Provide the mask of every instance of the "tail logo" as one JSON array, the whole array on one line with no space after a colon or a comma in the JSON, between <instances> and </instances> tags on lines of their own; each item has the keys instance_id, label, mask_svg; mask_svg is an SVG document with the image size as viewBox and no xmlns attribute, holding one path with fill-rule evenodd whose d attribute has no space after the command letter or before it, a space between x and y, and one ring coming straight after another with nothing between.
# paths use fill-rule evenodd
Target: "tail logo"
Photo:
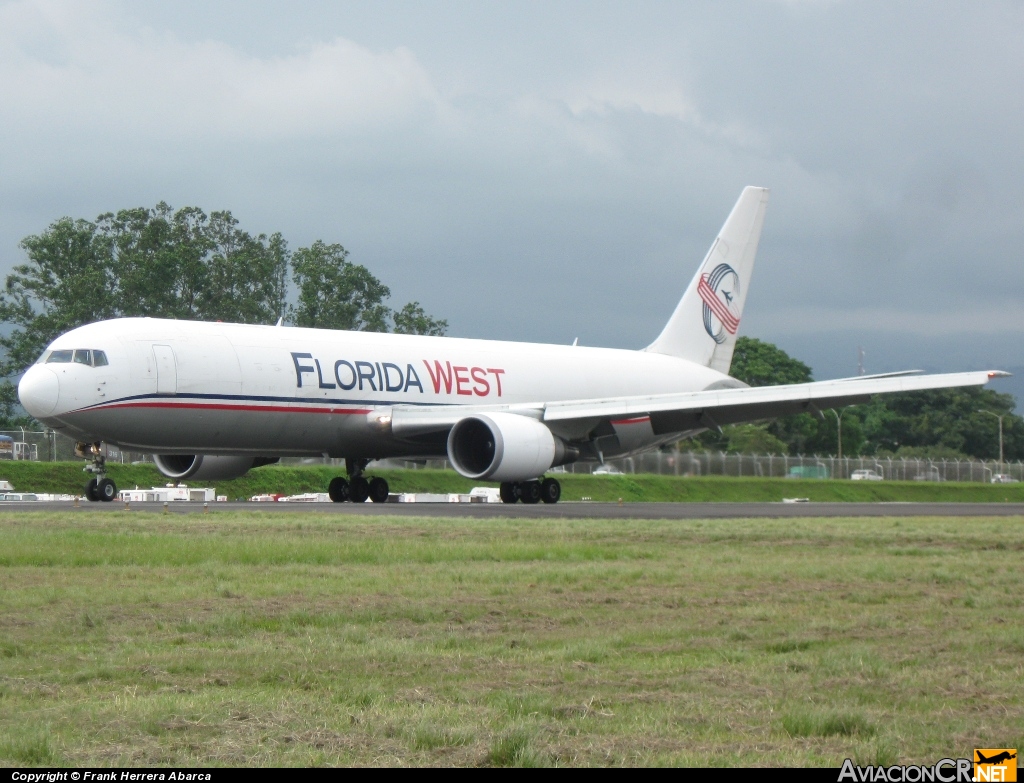
<instances>
[{"instance_id":1,"label":"tail logo","mask_svg":"<svg viewBox=\"0 0 1024 783\"><path fill-rule=\"evenodd\" d=\"M723 263L715 267L711 273L702 274L698 286L698 293L703 303L702 307L703 323L708 334L720 345L726 341L726 332L730 335L736 334L740 321L738 310L735 300L740 290L740 281L737 273L730 265Z\"/></svg>"}]
</instances>

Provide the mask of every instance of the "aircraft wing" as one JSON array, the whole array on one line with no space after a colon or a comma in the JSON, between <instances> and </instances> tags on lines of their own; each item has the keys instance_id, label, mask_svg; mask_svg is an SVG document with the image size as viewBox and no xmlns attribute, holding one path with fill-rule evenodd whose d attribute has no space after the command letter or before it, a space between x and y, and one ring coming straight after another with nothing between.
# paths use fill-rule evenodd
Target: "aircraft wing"
<instances>
[{"instance_id":1,"label":"aircraft wing","mask_svg":"<svg viewBox=\"0 0 1024 783\"><path fill-rule=\"evenodd\" d=\"M393 433L400 437L447 430L465 416L498 411L520 414L548 422L597 422L649 416L654 434L658 435L773 418L797 413L812 412L867 402L874 394L984 385L993 378L1009 375L999 371L983 371L915 376L913 371L902 372L799 384L759 387L733 388L657 395L546 402L508 406L485 405L424 407L396 405L391 412Z\"/></svg>"},{"instance_id":2,"label":"aircraft wing","mask_svg":"<svg viewBox=\"0 0 1024 783\"><path fill-rule=\"evenodd\" d=\"M894 374L787 385L723 389L674 394L546 403L542 420L551 422L578 419L612 419L650 416L655 435L764 419L804 412L811 412L866 402L876 394L983 385L993 378L1008 375L998 371L973 372L927 375Z\"/></svg>"},{"instance_id":3,"label":"aircraft wing","mask_svg":"<svg viewBox=\"0 0 1024 783\"><path fill-rule=\"evenodd\" d=\"M503 405L445 405L428 407L404 405L394 405L390 411L392 433L399 437L411 437L426 433L448 430L464 417L481 413L508 412L527 416L539 420L543 418L544 407L542 402L537 404Z\"/></svg>"}]
</instances>

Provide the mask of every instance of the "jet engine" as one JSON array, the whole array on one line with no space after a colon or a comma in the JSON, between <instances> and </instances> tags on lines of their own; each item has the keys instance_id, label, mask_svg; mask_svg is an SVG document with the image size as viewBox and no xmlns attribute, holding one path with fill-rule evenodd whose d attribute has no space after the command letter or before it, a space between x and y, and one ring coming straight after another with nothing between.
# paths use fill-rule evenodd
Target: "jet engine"
<instances>
[{"instance_id":1,"label":"jet engine","mask_svg":"<svg viewBox=\"0 0 1024 783\"><path fill-rule=\"evenodd\" d=\"M261 458L233 456L185 455L174 454L170 455L154 455L154 462L157 468L164 476L176 480L192 479L205 480L227 480L237 478L243 475L249 470L255 467L276 463L279 458Z\"/></svg>"},{"instance_id":2,"label":"jet engine","mask_svg":"<svg viewBox=\"0 0 1024 783\"><path fill-rule=\"evenodd\" d=\"M521 481L537 478L551 467L575 461L580 453L556 436L542 423L529 417L507 413L488 413L468 416L457 422L450 431L447 444L448 457L455 469L466 478L502 481Z\"/></svg>"}]
</instances>

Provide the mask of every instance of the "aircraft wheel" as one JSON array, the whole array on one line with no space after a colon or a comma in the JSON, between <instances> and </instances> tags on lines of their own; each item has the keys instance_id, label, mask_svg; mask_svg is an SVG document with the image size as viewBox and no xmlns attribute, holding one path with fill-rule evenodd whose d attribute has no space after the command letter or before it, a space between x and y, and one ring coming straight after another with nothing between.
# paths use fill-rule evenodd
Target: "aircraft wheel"
<instances>
[{"instance_id":1,"label":"aircraft wheel","mask_svg":"<svg viewBox=\"0 0 1024 783\"><path fill-rule=\"evenodd\" d=\"M552 504L558 502L561 493L560 484L557 480L551 478L547 478L542 481L540 486L541 490L541 498L544 503Z\"/></svg>"},{"instance_id":2,"label":"aircraft wheel","mask_svg":"<svg viewBox=\"0 0 1024 783\"><path fill-rule=\"evenodd\" d=\"M331 500L336 503L344 502L349 500L350 490L348 481L341 477L335 477L330 482L328 488L328 493Z\"/></svg>"},{"instance_id":3,"label":"aircraft wheel","mask_svg":"<svg viewBox=\"0 0 1024 783\"><path fill-rule=\"evenodd\" d=\"M370 492L370 487L368 481L360 475L352 479L349 486L349 499L354 503L363 503L368 499Z\"/></svg>"},{"instance_id":4,"label":"aircraft wheel","mask_svg":"<svg viewBox=\"0 0 1024 783\"><path fill-rule=\"evenodd\" d=\"M386 480L379 477L375 477L369 481L369 497L375 503L383 503L388 500L389 490L389 486Z\"/></svg>"},{"instance_id":5,"label":"aircraft wheel","mask_svg":"<svg viewBox=\"0 0 1024 783\"><path fill-rule=\"evenodd\" d=\"M115 482L108 478L103 478L97 483L96 492L98 499L104 502L112 502L117 496L117 488Z\"/></svg>"},{"instance_id":6,"label":"aircraft wheel","mask_svg":"<svg viewBox=\"0 0 1024 783\"><path fill-rule=\"evenodd\" d=\"M519 500L519 493L517 484L510 482L501 482L499 492L502 502L513 504Z\"/></svg>"},{"instance_id":7,"label":"aircraft wheel","mask_svg":"<svg viewBox=\"0 0 1024 783\"><path fill-rule=\"evenodd\" d=\"M542 496L541 483L537 481L522 482L521 497L523 503L530 504L535 504L541 501Z\"/></svg>"},{"instance_id":8,"label":"aircraft wheel","mask_svg":"<svg viewBox=\"0 0 1024 783\"><path fill-rule=\"evenodd\" d=\"M96 478L91 478L85 486L84 493L85 497L88 501L95 502L99 500L99 497L97 489L98 482Z\"/></svg>"}]
</instances>

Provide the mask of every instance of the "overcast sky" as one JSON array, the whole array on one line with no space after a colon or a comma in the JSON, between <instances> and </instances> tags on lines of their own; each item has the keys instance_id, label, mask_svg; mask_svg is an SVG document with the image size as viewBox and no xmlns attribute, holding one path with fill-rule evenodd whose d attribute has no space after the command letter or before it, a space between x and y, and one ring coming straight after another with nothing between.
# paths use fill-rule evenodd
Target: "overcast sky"
<instances>
[{"instance_id":1,"label":"overcast sky","mask_svg":"<svg viewBox=\"0 0 1024 783\"><path fill-rule=\"evenodd\" d=\"M778 343L826 378L856 373L858 346L864 346L868 372L914 367L936 370L1024 367L1024 89L1024 3L927 1L569 2L98 2L0 2L0 274L24 259L17 242L62 216L94 218L101 212L159 202L231 210L252 233L281 231L295 248L319 238L341 244L393 289L395 306L416 298L457 335L640 348L657 336L744 184L768 186L773 192L741 332Z\"/></svg>"}]
</instances>

